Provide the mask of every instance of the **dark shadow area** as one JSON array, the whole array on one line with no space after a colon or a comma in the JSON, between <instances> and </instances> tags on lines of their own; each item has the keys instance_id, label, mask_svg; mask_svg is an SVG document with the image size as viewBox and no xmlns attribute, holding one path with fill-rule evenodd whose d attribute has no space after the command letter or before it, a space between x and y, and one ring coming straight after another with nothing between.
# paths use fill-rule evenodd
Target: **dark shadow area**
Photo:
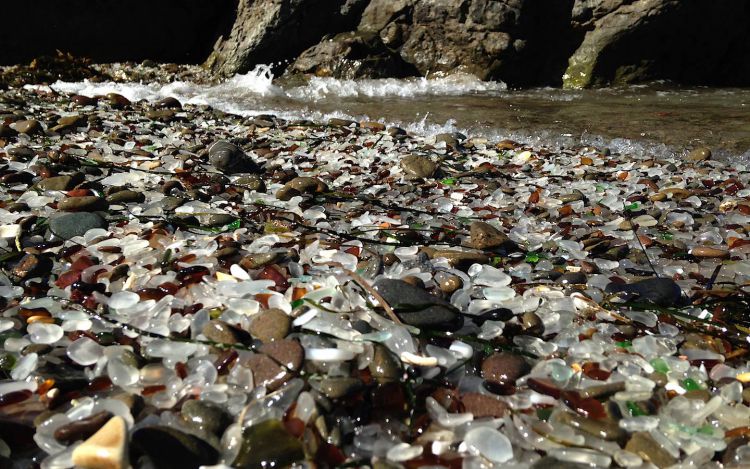
<instances>
[{"instance_id":1,"label":"dark shadow area","mask_svg":"<svg viewBox=\"0 0 750 469\"><path fill-rule=\"evenodd\" d=\"M664 79L687 85L747 86L750 82L750 2L729 0L677 2L672 9L665 9L662 14L651 17L637 28L627 31L602 50L593 72L597 77L597 84L642 82L657 79Z\"/></svg>"},{"instance_id":2,"label":"dark shadow area","mask_svg":"<svg viewBox=\"0 0 750 469\"><path fill-rule=\"evenodd\" d=\"M219 35L232 26L237 0L65 0L31 0L24 2L3 2L3 26L0 30L0 64L27 63L34 58L44 55L53 55L59 50L78 56L90 58L96 62L141 61L147 59L159 62L200 63L206 59Z\"/></svg>"},{"instance_id":3,"label":"dark shadow area","mask_svg":"<svg viewBox=\"0 0 750 469\"><path fill-rule=\"evenodd\" d=\"M562 76L568 64L568 59L580 44L583 38L583 32L574 30L571 26L571 16L574 0L528 0L523 3L517 28L513 35L516 39L514 44L515 52L511 58L505 61L497 75L511 87L558 86L562 84Z\"/></svg>"}]
</instances>

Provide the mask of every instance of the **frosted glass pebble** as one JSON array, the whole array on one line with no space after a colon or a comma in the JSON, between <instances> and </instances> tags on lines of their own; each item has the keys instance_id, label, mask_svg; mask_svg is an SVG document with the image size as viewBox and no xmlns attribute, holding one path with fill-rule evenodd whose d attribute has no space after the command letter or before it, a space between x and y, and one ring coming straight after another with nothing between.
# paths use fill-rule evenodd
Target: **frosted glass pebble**
<instances>
[{"instance_id":1,"label":"frosted glass pebble","mask_svg":"<svg viewBox=\"0 0 750 469\"><path fill-rule=\"evenodd\" d=\"M15 238L20 235L21 231L21 226L18 224L8 224L0 226L0 238Z\"/></svg>"},{"instance_id":2,"label":"frosted glass pebble","mask_svg":"<svg viewBox=\"0 0 750 469\"><path fill-rule=\"evenodd\" d=\"M136 305L140 301L140 297L137 293L129 291L122 291L113 294L109 299L108 306L115 309L126 309Z\"/></svg>"},{"instance_id":3,"label":"frosted glass pebble","mask_svg":"<svg viewBox=\"0 0 750 469\"><path fill-rule=\"evenodd\" d=\"M658 318L656 314L648 311L643 311L632 310L628 311L624 311L624 315L636 322L643 324L647 327L651 328L656 326Z\"/></svg>"},{"instance_id":4,"label":"frosted glass pebble","mask_svg":"<svg viewBox=\"0 0 750 469\"><path fill-rule=\"evenodd\" d=\"M462 359L468 359L472 357L474 352L473 348L470 345L460 341L455 341L450 345L449 349L454 352L458 354Z\"/></svg>"},{"instance_id":5,"label":"frosted glass pebble","mask_svg":"<svg viewBox=\"0 0 750 469\"><path fill-rule=\"evenodd\" d=\"M638 416L634 417L624 418L619 421L620 428L629 432L649 431L657 428L660 421L658 417L650 416Z\"/></svg>"},{"instance_id":6,"label":"frosted glass pebble","mask_svg":"<svg viewBox=\"0 0 750 469\"><path fill-rule=\"evenodd\" d=\"M8 352L19 352L25 347L32 343L28 339L24 338L9 337L5 340L3 345L3 349Z\"/></svg>"},{"instance_id":7,"label":"frosted glass pebble","mask_svg":"<svg viewBox=\"0 0 750 469\"><path fill-rule=\"evenodd\" d=\"M501 270L491 266L484 265L479 269L475 269L476 273L473 279L475 285L481 285L483 286L498 287L510 285L512 278ZM470 267L470 276L472 271Z\"/></svg>"},{"instance_id":8,"label":"frosted glass pebble","mask_svg":"<svg viewBox=\"0 0 750 469\"><path fill-rule=\"evenodd\" d=\"M399 247L394 250L394 254L400 258L403 259L409 258L416 255L418 251L418 246L408 246L406 247Z\"/></svg>"},{"instance_id":9,"label":"frosted glass pebble","mask_svg":"<svg viewBox=\"0 0 750 469\"><path fill-rule=\"evenodd\" d=\"M239 298L243 297L246 295L252 295L262 293L268 293L270 288L274 287L277 284L272 280L247 280L249 281L235 282L219 282L217 285L217 293L225 296Z\"/></svg>"},{"instance_id":10,"label":"frosted glass pebble","mask_svg":"<svg viewBox=\"0 0 750 469\"><path fill-rule=\"evenodd\" d=\"M487 427L480 427L470 430L463 439L467 449L471 454L480 455L493 462L498 463L502 463L513 458L513 450L510 442L507 437L495 429Z\"/></svg>"},{"instance_id":11,"label":"frosted glass pebble","mask_svg":"<svg viewBox=\"0 0 750 469\"><path fill-rule=\"evenodd\" d=\"M386 455L387 459L396 462L408 461L421 455L423 451L423 447L418 445L410 445L406 443L399 443L389 449Z\"/></svg>"},{"instance_id":12,"label":"frosted glass pebble","mask_svg":"<svg viewBox=\"0 0 750 469\"><path fill-rule=\"evenodd\" d=\"M316 408L315 400L310 392L304 391L298 396L294 412L296 417L305 423L307 423L314 412Z\"/></svg>"},{"instance_id":13,"label":"frosted glass pebble","mask_svg":"<svg viewBox=\"0 0 750 469\"><path fill-rule=\"evenodd\" d=\"M41 465L41 469L67 469L74 466L72 455L73 451L82 443L80 441L68 447L62 451L49 456L42 461Z\"/></svg>"},{"instance_id":14,"label":"frosted glass pebble","mask_svg":"<svg viewBox=\"0 0 750 469\"><path fill-rule=\"evenodd\" d=\"M14 286L2 285L0 288L0 296L6 298L12 298L17 297L22 295L24 291L22 287Z\"/></svg>"},{"instance_id":15,"label":"frosted glass pebble","mask_svg":"<svg viewBox=\"0 0 750 469\"><path fill-rule=\"evenodd\" d=\"M251 278L247 271L237 264L233 264L230 268L230 273L236 278L240 280L250 280Z\"/></svg>"},{"instance_id":16,"label":"frosted glass pebble","mask_svg":"<svg viewBox=\"0 0 750 469\"><path fill-rule=\"evenodd\" d=\"M579 448L559 448L551 450L549 454L559 460L564 461L585 464L597 467L609 467L611 463L611 457L607 455L594 450Z\"/></svg>"},{"instance_id":17,"label":"frosted glass pebble","mask_svg":"<svg viewBox=\"0 0 750 469\"><path fill-rule=\"evenodd\" d=\"M67 332L80 330L82 331L86 331L90 330L93 324L91 320L87 319L70 319L64 321L61 325L62 329Z\"/></svg>"},{"instance_id":18,"label":"frosted glass pebble","mask_svg":"<svg viewBox=\"0 0 750 469\"><path fill-rule=\"evenodd\" d=\"M649 359L656 356L671 356L676 352L676 348L672 340L647 335L632 340L633 351Z\"/></svg>"},{"instance_id":19,"label":"frosted glass pebble","mask_svg":"<svg viewBox=\"0 0 750 469\"><path fill-rule=\"evenodd\" d=\"M70 359L76 363L83 366L94 365L103 354L104 348L99 344L93 340L87 337L81 337L69 345L67 349L67 354Z\"/></svg>"},{"instance_id":20,"label":"frosted glass pebble","mask_svg":"<svg viewBox=\"0 0 750 469\"><path fill-rule=\"evenodd\" d=\"M483 293L486 299L492 301L496 301L500 302L509 300L513 298L516 294L515 290L509 287L505 286L500 286L498 287L484 288Z\"/></svg>"},{"instance_id":21,"label":"frosted glass pebble","mask_svg":"<svg viewBox=\"0 0 750 469\"><path fill-rule=\"evenodd\" d=\"M34 391L37 389L37 383L33 381L31 382L5 381L0 383L0 396L13 392L25 390Z\"/></svg>"},{"instance_id":22,"label":"frosted glass pebble","mask_svg":"<svg viewBox=\"0 0 750 469\"><path fill-rule=\"evenodd\" d=\"M478 338L484 340L489 340L495 338L503 334L504 328L504 323L500 321L490 321L488 320L482 324L480 332L477 335Z\"/></svg>"},{"instance_id":23,"label":"frosted glass pebble","mask_svg":"<svg viewBox=\"0 0 750 469\"><path fill-rule=\"evenodd\" d=\"M152 357L164 357L178 359L190 356L196 352L198 348L196 344L190 343L156 339L148 344L146 347L146 354Z\"/></svg>"},{"instance_id":24,"label":"frosted glass pebble","mask_svg":"<svg viewBox=\"0 0 750 469\"><path fill-rule=\"evenodd\" d=\"M614 461L619 465L625 467L637 467L642 465L643 461L641 457L634 453L620 449L615 451L613 457Z\"/></svg>"},{"instance_id":25,"label":"frosted glass pebble","mask_svg":"<svg viewBox=\"0 0 750 469\"><path fill-rule=\"evenodd\" d=\"M63 329L58 324L50 324L39 322L34 322L27 327L30 339L33 343L42 344L52 344L58 341L63 337L64 333Z\"/></svg>"},{"instance_id":26,"label":"frosted glass pebble","mask_svg":"<svg viewBox=\"0 0 750 469\"><path fill-rule=\"evenodd\" d=\"M11 378L15 380L23 380L27 378L31 372L32 372L36 369L38 361L38 353L29 353L19 359L15 366L11 371Z\"/></svg>"},{"instance_id":27,"label":"frosted glass pebble","mask_svg":"<svg viewBox=\"0 0 750 469\"><path fill-rule=\"evenodd\" d=\"M109 361L107 365L107 373L114 384L118 386L129 386L137 383L140 377L139 370L134 367L124 363L121 359L116 358Z\"/></svg>"},{"instance_id":28,"label":"frosted glass pebble","mask_svg":"<svg viewBox=\"0 0 750 469\"><path fill-rule=\"evenodd\" d=\"M643 228L655 226L658 224L658 221L653 217L649 215L641 215L635 218L631 221Z\"/></svg>"},{"instance_id":29,"label":"frosted glass pebble","mask_svg":"<svg viewBox=\"0 0 750 469\"><path fill-rule=\"evenodd\" d=\"M0 319L0 332L3 332L11 329L14 327L14 323L12 320L8 319Z\"/></svg>"}]
</instances>

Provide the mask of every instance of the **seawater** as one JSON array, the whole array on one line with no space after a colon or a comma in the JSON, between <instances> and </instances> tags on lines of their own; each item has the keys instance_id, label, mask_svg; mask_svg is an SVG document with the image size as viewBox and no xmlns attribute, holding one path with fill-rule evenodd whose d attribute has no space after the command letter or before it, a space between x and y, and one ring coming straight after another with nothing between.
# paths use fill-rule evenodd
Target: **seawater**
<instances>
[{"instance_id":1,"label":"seawater","mask_svg":"<svg viewBox=\"0 0 750 469\"><path fill-rule=\"evenodd\" d=\"M157 100L171 95L184 103L211 105L221 110L243 115L272 114L288 119L324 120L333 117L378 121L423 134L458 131L467 135L504 139L556 148L590 145L610 148L614 151L651 154L658 156L678 155L696 146L709 146L721 158L750 160L750 89L726 88L679 87L662 82L634 86L576 91L547 88L524 90L510 90L501 82L484 82L466 73L434 78L344 80L316 77L303 84L274 80L269 67L261 65L249 73L236 76L214 86L177 81L171 84L59 82L51 86L57 91L94 96L116 91L131 100Z\"/></svg>"}]
</instances>

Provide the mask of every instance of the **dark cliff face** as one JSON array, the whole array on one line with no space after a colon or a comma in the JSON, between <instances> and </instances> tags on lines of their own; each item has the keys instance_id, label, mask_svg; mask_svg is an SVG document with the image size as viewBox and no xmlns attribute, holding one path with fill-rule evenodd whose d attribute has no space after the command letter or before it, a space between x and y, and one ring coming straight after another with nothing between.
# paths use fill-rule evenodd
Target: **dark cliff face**
<instances>
[{"instance_id":1,"label":"dark cliff face","mask_svg":"<svg viewBox=\"0 0 750 469\"><path fill-rule=\"evenodd\" d=\"M163 62L186 63L200 63L208 56L222 28L231 29L236 0L31 0L19 2L2 2L3 25L0 29L0 64L26 63L38 56L55 55L57 50L88 58L98 62L139 61L146 59Z\"/></svg>"},{"instance_id":2,"label":"dark cliff face","mask_svg":"<svg viewBox=\"0 0 750 469\"><path fill-rule=\"evenodd\" d=\"M33 0L2 5L6 21L0 31L0 64L25 63L40 55L55 55L56 49L102 62L150 60L181 63L203 63L219 77L247 72L258 64L272 64L275 73L348 78L422 76L463 71L485 79L502 80L514 87L545 86L587 87L662 79L691 84L750 85L750 2L746 0L161 0Z\"/></svg>"}]
</instances>

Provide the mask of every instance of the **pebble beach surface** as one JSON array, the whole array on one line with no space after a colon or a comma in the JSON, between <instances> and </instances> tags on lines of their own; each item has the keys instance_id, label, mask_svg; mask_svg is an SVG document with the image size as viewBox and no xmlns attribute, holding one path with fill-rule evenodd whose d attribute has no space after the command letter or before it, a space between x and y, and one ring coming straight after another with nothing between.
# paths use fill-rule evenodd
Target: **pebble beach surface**
<instances>
[{"instance_id":1,"label":"pebble beach surface","mask_svg":"<svg viewBox=\"0 0 750 469\"><path fill-rule=\"evenodd\" d=\"M0 456L4 467L166 468L307 466L568 468L589 467L748 467L750 463L750 388L748 284L750 277L750 167L714 160L709 149L699 148L681 157L619 154L593 147L552 150L452 133L421 137L374 121L286 121L270 115L242 117L168 98L157 102L132 102L117 94L94 97L12 87L0 93L0 345Z\"/></svg>"}]
</instances>

